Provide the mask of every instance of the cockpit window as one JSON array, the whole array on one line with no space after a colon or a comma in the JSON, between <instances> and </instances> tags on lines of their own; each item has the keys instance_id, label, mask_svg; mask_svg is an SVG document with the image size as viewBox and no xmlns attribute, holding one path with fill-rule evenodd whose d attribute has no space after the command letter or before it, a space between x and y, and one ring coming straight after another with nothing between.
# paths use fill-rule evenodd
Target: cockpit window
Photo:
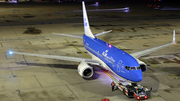
<instances>
[{"instance_id":1,"label":"cockpit window","mask_svg":"<svg viewBox=\"0 0 180 101\"><path fill-rule=\"evenodd\" d=\"M139 67L137 67L137 70L142 69Z\"/></svg>"},{"instance_id":2,"label":"cockpit window","mask_svg":"<svg viewBox=\"0 0 180 101\"><path fill-rule=\"evenodd\" d=\"M130 67L129 66L125 66L126 69L129 70L130 70Z\"/></svg>"},{"instance_id":3,"label":"cockpit window","mask_svg":"<svg viewBox=\"0 0 180 101\"><path fill-rule=\"evenodd\" d=\"M131 67L130 66L131 70L136 70L136 67Z\"/></svg>"},{"instance_id":4,"label":"cockpit window","mask_svg":"<svg viewBox=\"0 0 180 101\"><path fill-rule=\"evenodd\" d=\"M125 68L128 70L138 70L142 68L138 67L132 67L126 66Z\"/></svg>"}]
</instances>

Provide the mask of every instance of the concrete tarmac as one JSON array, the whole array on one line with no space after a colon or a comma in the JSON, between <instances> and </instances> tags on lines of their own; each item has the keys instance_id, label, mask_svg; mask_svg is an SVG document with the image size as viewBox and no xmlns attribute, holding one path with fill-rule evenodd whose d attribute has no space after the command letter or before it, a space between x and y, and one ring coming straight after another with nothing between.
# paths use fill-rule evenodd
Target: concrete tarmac
<instances>
[{"instance_id":1,"label":"concrete tarmac","mask_svg":"<svg viewBox=\"0 0 180 101\"><path fill-rule=\"evenodd\" d=\"M0 99L3 101L100 101L105 98L109 98L112 101L133 101L136 99L126 97L121 91L117 90L115 92L111 92L111 88L110 84L112 80L109 76L107 76L101 69L94 67L95 73L92 79L84 79L78 74L77 69L78 63L60 60L42 58L16 55L8 55L6 51L10 50L32 53L54 55L58 55L87 58L79 52L64 39L66 39L79 48L83 52L88 55L82 44L82 40L74 38L62 36L52 35L51 32L83 36L84 32L82 20L82 12L76 12L73 10L81 10L81 3L73 4L52 4L44 3L44 5L39 3L33 3L27 4L21 3L19 4L1 4L0 27ZM176 38L177 44L142 57L140 58L148 64L148 70L143 74L144 78L140 84L148 87L152 87L152 97L146 101L178 101L180 98L180 82L179 77L180 73L180 69L179 65L180 61L179 43L180 43L179 26L180 28L179 18L180 14L175 11L164 11L156 10L142 6L130 5L130 12L115 11L109 12L88 12L91 28L93 33L99 33L103 31L112 29L113 32L97 37L112 44L117 47L125 49L129 53L138 51L165 44L172 41L172 30L176 29ZM108 9L112 8L123 7L123 5L111 4L113 5L101 4L99 9L107 8ZM87 9L95 9L98 8L90 5L92 4L87 4Z\"/></svg>"}]
</instances>

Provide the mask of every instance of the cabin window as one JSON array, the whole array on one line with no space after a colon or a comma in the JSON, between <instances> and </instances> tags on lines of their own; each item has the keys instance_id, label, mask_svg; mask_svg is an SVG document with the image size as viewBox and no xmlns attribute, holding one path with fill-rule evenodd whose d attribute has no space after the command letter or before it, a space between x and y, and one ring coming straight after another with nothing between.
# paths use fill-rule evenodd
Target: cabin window
<instances>
[{"instance_id":1,"label":"cabin window","mask_svg":"<svg viewBox=\"0 0 180 101\"><path fill-rule=\"evenodd\" d=\"M142 69L139 67L137 67L137 70Z\"/></svg>"},{"instance_id":2,"label":"cabin window","mask_svg":"<svg viewBox=\"0 0 180 101\"><path fill-rule=\"evenodd\" d=\"M130 70L130 67L126 66L124 67L128 70Z\"/></svg>"}]
</instances>

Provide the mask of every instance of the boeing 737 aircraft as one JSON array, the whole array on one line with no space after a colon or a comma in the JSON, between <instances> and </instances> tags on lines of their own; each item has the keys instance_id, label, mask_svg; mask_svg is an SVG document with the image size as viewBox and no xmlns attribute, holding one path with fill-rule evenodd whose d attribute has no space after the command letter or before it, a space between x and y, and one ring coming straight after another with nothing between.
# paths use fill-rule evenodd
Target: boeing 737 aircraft
<instances>
[{"instance_id":1,"label":"boeing 737 aircraft","mask_svg":"<svg viewBox=\"0 0 180 101\"><path fill-rule=\"evenodd\" d=\"M54 34L68 36L72 37L81 38L83 39L83 43L85 48L88 52L91 55L92 59L82 58L75 57L61 56L51 55L35 54L29 53L17 52L9 51L9 54L15 54L24 55L41 57L48 58L64 60L77 62L81 63L78 66L78 71L79 75L85 78L89 78L93 76L94 70L93 72L93 68L90 64L94 65L98 65L102 67L103 69L108 70L112 72L118 76L127 80L131 82L138 82L142 81L143 77L142 72L145 72L147 68L147 66L144 62L139 60L138 58L142 56L146 55L153 52L171 45L175 44L175 29L173 32L173 41L167 44L166 44L156 47L148 49L133 53L129 54L124 51L113 46L112 45L97 38L95 37L106 33L112 32L110 31L109 31L97 34L92 34L90 27L84 2L82 2L83 13L84 29L85 34L83 36L79 36L63 34L53 33Z\"/></svg>"}]
</instances>

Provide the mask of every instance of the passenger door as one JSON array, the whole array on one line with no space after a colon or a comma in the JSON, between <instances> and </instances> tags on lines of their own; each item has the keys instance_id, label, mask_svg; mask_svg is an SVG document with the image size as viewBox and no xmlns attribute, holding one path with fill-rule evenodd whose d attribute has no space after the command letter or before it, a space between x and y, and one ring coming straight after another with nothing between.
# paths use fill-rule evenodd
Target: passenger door
<instances>
[{"instance_id":1,"label":"passenger door","mask_svg":"<svg viewBox=\"0 0 180 101\"><path fill-rule=\"evenodd\" d=\"M117 72L120 72L121 68L122 62L120 59L117 65Z\"/></svg>"}]
</instances>

